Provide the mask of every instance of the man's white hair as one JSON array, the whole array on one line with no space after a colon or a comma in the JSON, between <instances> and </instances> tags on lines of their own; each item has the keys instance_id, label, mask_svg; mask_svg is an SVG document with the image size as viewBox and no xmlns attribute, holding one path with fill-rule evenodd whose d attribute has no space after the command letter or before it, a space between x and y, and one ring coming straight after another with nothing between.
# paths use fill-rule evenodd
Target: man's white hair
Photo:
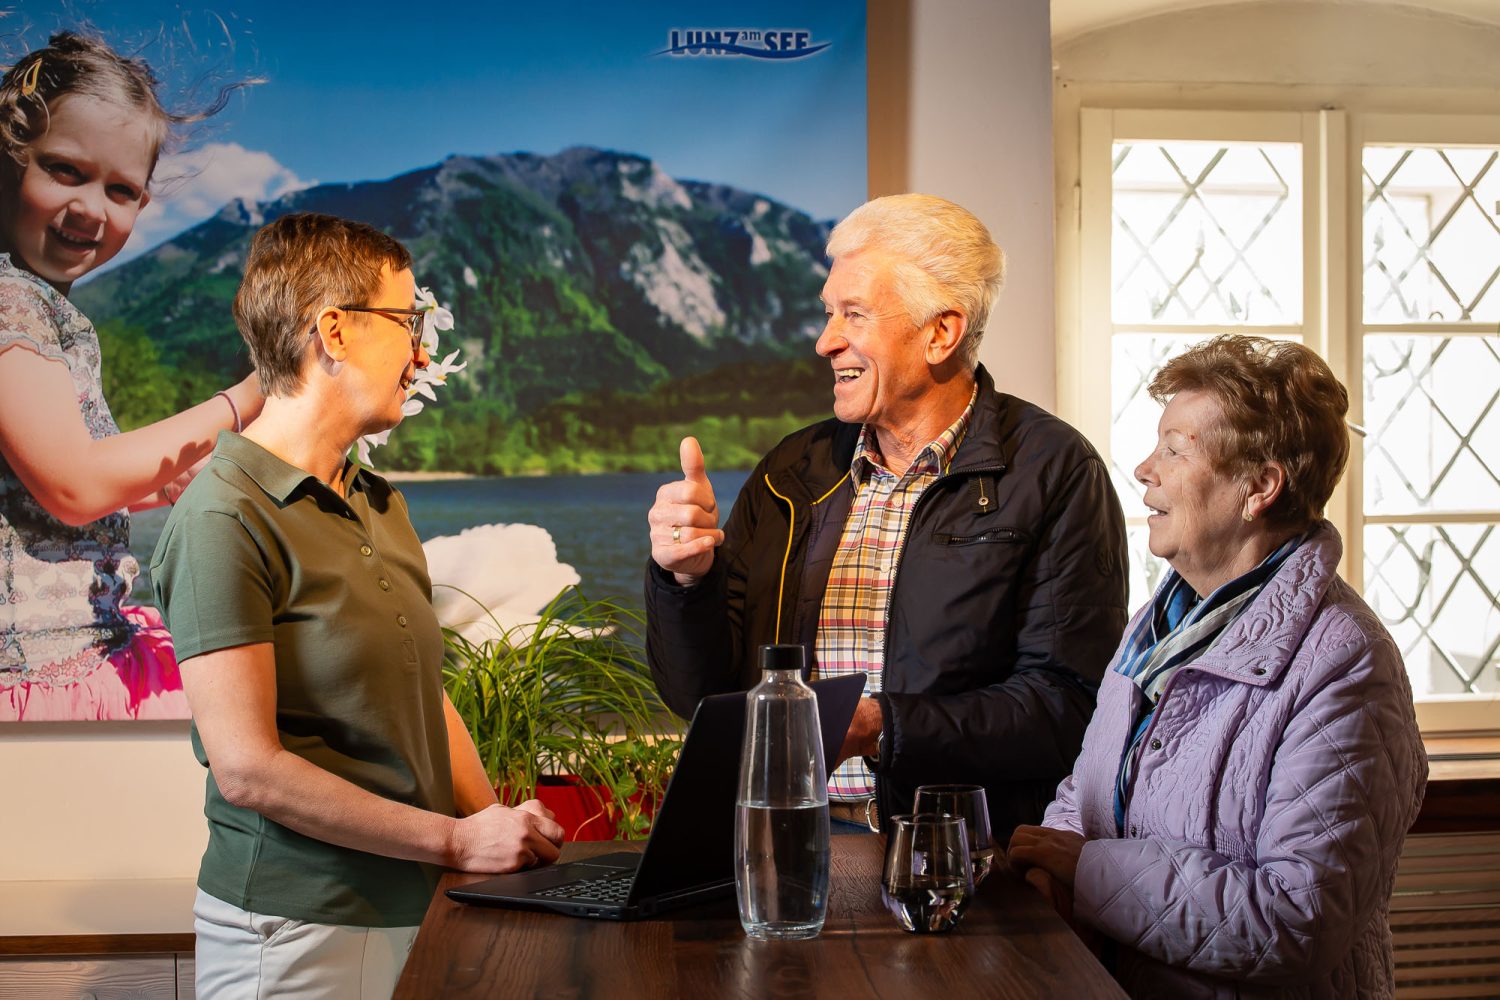
<instances>
[{"instance_id":1,"label":"man's white hair","mask_svg":"<svg viewBox=\"0 0 1500 1000\"><path fill-rule=\"evenodd\" d=\"M963 313L967 320L965 334L957 349L961 359L971 369L977 365L979 346L991 308L1004 282L1006 257L978 218L957 204L935 196L920 194L901 194L872 199L853 211L832 230L825 253L832 259L872 251L891 255L896 293L913 324L920 327L949 309Z\"/></svg>"}]
</instances>

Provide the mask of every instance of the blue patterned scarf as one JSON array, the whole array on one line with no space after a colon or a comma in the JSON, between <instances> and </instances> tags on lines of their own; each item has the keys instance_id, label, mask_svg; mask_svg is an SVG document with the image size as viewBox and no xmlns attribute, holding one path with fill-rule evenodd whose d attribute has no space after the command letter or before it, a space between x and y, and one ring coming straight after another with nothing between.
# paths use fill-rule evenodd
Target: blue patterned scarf
<instances>
[{"instance_id":1,"label":"blue patterned scarf","mask_svg":"<svg viewBox=\"0 0 1500 1000\"><path fill-rule=\"evenodd\" d=\"M1133 729L1130 744L1122 757L1115 786L1114 813L1118 834L1123 835L1124 809L1144 736L1150 727L1158 703L1176 672L1208 651L1227 627L1240 615L1306 536L1299 535L1282 544L1255 568L1215 590L1203 600L1174 569L1170 571L1153 598L1151 610L1126 639L1115 671L1133 680L1145 697L1145 711Z\"/></svg>"}]
</instances>

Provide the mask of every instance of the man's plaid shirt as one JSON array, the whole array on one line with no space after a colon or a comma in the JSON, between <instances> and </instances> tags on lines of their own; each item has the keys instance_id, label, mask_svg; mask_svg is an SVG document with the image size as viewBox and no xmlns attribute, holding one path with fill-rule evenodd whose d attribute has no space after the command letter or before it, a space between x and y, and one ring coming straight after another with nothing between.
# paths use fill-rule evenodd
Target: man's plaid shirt
<instances>
[{"instance_id":1,"label":"man's plaid shirt","mask_svg":"<svg viewBox=\"0 0 1500 1000\"><path fill-rule=\"evenodd\" d=\"M974 404L973 395L961 416L919 454L904 474L898 477L882 465L874 430L866 424L851 460L850 477L858 489L842 532L821 607L815 648L818 676L836 676L861 671L867 672L866 696L881 690L889 601L897 563L914 507L921 494L948 468L968 427ZM840 765L828 783L831 799L865 800L874 794L874 778L858 755Z\"/></svg>"}]
</instances>

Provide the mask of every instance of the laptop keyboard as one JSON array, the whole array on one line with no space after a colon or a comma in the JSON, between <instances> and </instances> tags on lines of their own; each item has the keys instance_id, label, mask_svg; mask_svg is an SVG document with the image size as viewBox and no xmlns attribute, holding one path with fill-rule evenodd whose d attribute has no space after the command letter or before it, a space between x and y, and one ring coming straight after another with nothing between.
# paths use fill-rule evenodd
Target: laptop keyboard
<instances>
[{"instance_id":1,"label":"laptop keyboard","mask_svg":"<svg viewBox=\"0 0 1500 1000\"><path fill-rule=\"evenodd\" d=\"M622 904L626 902L634 879L632 872L603 877L584 879L561 884L547 889L534 891L532 895L552 898L597 900L605 902Z\"/></svg>"}]
</instances>

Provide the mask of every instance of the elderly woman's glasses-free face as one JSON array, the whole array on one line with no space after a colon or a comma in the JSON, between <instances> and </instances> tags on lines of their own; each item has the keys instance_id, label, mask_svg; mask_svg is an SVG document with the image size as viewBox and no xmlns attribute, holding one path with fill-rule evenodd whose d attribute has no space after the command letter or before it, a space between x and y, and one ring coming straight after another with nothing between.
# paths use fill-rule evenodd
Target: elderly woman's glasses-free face
<instances>
[{"instance_id":1,"label":"elderly woman's glasses-free face","mask_svg":"<svg viewBox=\"0 0 1500 1000\"><path fill-rule=\"evenodd\" d=\"M428 310L393 307L368 307L347 305L337 307L345 311L372 313L380 315L406 327L410 336L413 356L417 356L420 352L423 329L423 318Z\"/></svg>"}]
</instances>

